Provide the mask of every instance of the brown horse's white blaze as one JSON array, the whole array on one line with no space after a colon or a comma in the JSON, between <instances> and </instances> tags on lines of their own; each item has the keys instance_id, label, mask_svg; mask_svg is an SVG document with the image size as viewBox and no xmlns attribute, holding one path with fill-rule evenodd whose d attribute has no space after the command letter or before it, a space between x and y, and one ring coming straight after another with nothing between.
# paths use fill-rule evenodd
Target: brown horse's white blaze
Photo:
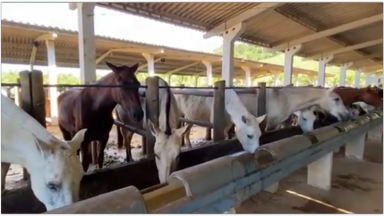
<instances>
[{"instance_id":1,"label":"brown horse's white blaze","mask_svg":"<svg viewBox=\"0 0 384 216\"><path fill-rule=\"evenodd\" d=\"M80 161L76 154L76 152L80 147L87 129L83 129L77 132L71 141L63 141L58 139L48 132L43 126L17 106L8 98L2 95L1 126L2 168L2 191L4 190L5 178L10 164L18 164L26 168L31 177L31 183L32 189L35 195L45 206L48 211L57 208L74 203L79 200L79 194L80 182L84 174Z\"/></svg>"}]
</instances>

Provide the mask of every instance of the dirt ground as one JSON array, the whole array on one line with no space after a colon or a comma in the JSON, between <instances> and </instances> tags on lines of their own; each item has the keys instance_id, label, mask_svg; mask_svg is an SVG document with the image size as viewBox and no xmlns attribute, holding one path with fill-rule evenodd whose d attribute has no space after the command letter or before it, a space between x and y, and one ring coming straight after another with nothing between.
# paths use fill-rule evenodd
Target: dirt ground
<instances>
[{"instance_id":1,"label":"dirt ground","mask_svg":"<svg viewBox=\"0 0 384 216\"><path fill-rule=\"evenodd\" d=\"M274 194L263 192L259 193L240 204L236 209L237 213L345 213L383 213L383 144L379 137L370 137L367 143L365 151L364 161L346 158L340 153L334 155L333 169L332 188L329 192L310 186L306 184L306 169L301 169L280 182L280 187L278 192ZM116 132L115 127L111 132L108 146L106 151L107 163L112 164L121 163L125 157L125 153L118 153L116 147ZM8 175L6 188L18 187L26 183L21 178L21 167L12 165ZM198 127L193 127L191 134L191 141L195 144L201 141L205 134L205 129ZM140 146L141 140L140 136L134 135L132 146L136 147ZM49 126L48 130L57 136L62 137L57 127ZM133 157L138 160L141 156L141 148L136 148L133 152Z\"/></svg>"}]
</instances>

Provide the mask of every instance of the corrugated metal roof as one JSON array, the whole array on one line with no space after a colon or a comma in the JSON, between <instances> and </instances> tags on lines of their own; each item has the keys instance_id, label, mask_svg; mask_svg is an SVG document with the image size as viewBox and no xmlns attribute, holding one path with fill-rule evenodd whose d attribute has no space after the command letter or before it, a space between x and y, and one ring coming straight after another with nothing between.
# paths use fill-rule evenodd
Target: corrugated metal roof
<instances>
[{"instance_id":1,"label":"corrugated metal roof","mask_svg":"<svg viewBox=\"0 0 384 216\"><path fill-rule=\"evenodd\" d=\"M274 44L284 41L290 40L334 27L378 14L383 13L383 3L285 3L273 9L265 11L246 21L247 25L247 29L241 36L240 40L252 43L266 47L270 47ZM97 3L98 5L136 15L202 31L206 31L248 9L257 5L257 3ZM315 52L319 52L334 49L338 49L346 46L368 41L375 38L382 38L383 26L382 21L375 24L359 28L336 35L304 44L304 48L297 55L307 57ZM352 57L356 55L361 57L368 56L377 53L370 53L364 50L352 51L348 54ZM341 62L347 60L340 53L334 56L334 62ZM374 58L365 62L369 65L374 64L378 60Z\"/></svg>"},{"instance_id":2,"label":"corrugated metal roof","mask_svg":"<svg viewBox=\"0 0 384 216\"><path fill-rule=\"evenodd\" d=\"M27 23L16 22L2 19L2 62L6 63L29 64L30 55L34 39L43 34L54 32L58 34L55 44L57 65L65 67L78 67L78 35L77 31L70 30L52 26L32 25ZM204 60L209 60L213 62L214 70L214 74L219 75L221 72L221 56L209 53L199 52L177 49L171 47L159 46L103 36L96 36L96 54L98 58L110 49L119 48L130 48L124 52L114 52L105 59L120 64L133 64L139 62L146 65L146 60L142 57L142 52L150 52L164 50L164 53L159 53L155 54L155 58L163 58L167 60L162 63L160 62L155 64L155 69L157 73L164 73L186 65ZM235 76L244 77L244 72L240 66L250 66L255 77L267 75L270 72L275 72L284 70L282 66L250 61L243 61L240 59L235 59ZM205 75L205 66L200 63L177 73L179 74L198 74ZM47 65L47 55L45 46L39 46L36 59L36 65ZM295 68L293 73L300 73L313 75L317 75L317 71L313 71ZM105 69L104 65L99 65L99 68Z\"/></svg>"}]
</instances>

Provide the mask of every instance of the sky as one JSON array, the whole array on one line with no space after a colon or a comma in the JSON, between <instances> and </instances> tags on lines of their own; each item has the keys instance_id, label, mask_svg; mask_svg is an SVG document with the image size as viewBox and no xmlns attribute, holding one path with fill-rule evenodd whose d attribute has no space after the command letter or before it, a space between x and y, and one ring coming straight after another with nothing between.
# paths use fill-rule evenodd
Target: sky
<instances>
[{"instance_id":1,"label":"sky","mask_svg":"<svg viewBox=\"0 0 384 216\"><path fill-rule=\"evenodd\" d=\"M219 37L215 37L208 39L203 39L203 32L201 32L164 23L107 9L95 6L95 34L105 36L107 36L147 43L156 45L160 45L195 51L211 52L215 49L221 46L223 40ZM78 30L77 21L77 11L70 10L67 3L2 3L1 7L2 19L6 19L16 21L49 26L58 27L70 30ZM2 70L22 70L29 69L29 65L16 65L2 64ZM78 69L71 69L63 68L65 71L78 72ZM46 71L46 67L40 67L36 66L35 69ZM101 69L97 72L104 72Z\"/></svg>"}]
</instances>

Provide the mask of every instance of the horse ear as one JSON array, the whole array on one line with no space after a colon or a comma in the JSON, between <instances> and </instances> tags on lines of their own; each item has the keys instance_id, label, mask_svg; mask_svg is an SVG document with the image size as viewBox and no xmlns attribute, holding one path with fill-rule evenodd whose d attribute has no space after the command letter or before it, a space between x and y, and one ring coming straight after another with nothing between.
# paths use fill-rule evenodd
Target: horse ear
<instances>
[{"instance_id":1,"label":"horse ear","mask_svg":"<svg viewBox=\"0 0 384 216\"><path fill-rule=\"evenodd\" d=\"M267 115L265 114L256 118L257 122L260 124L265 120Z\"/></svg>"},{"instance_id":2,"label":"horse ear","mask_svg":"<svg viewBox=\"0 0 384 216\"><path fill-rule=\"evenodd\" d=\"M151 122L151 120L148 121L148 126L152 135L156 137L156 136L160 131L160 129Z\"/></svg>"},{"instance_id":3,"label":"horse ear","mask_svg":"<svg viewBox=\"0 0 384 216\"><path fill-rule=\"evenodd\" d=\"M330 87L326 92L326 94L329 94L333 92L336 87Z\"/></svg>"},{"instance_id":4,"label":"horse ear","mask_svg":"<svg viewBox=\"0 0 384 216\"><path fill-rule=\"evenodd\" d=\"M85 132L86 134L87 129L83 129L79 131L78 131L71 141L69 141L67 142L70 147L71 145L72 151L76 151L75 152L79 149L80 149L82 143L85 137Z\"/></svg>"},{"instance_id":5,"label":"horse ear","mask_svg":"<svg viewBox=\"0 0 384 216\"><path fill-rule=\"evenodd\" d=\"M180 137L182 137L185 133L191 129L193 125L191 124L187 124L187 125L177 129L175 132L176 135Z\"/></svg>"},{"instance_id":6,"label":"horse ear","mask_svg":"<svg viewBox=\"0 0 384 216\"><path fill-rule=\"evenodd\" d=\"M134 64L134 65L130 67L132 73L133 72L135 75L135 72L136 74L139 66L139 63L138 63Z\"/></svg>"},{"instance_id":7,"label":"horse ear","mask_svg":"<svg viewBox=\"0 0 384 216\"><path fill-rule=\"evenodd\" d=\"M300 117L301 111L299 110L296 111L292 113L298 117Z\"/></svg>"},{"instance_id":8,"label":"horse ear","mask_svg":"<svg viewBox=\"0 0 384 216\"><path fill-rule=\"evenodd\" d=\"M106 64L113 72L117 72L118 71L118 67L115 65L109 62L105 61Z\"/></svg>"}]
</instances>

